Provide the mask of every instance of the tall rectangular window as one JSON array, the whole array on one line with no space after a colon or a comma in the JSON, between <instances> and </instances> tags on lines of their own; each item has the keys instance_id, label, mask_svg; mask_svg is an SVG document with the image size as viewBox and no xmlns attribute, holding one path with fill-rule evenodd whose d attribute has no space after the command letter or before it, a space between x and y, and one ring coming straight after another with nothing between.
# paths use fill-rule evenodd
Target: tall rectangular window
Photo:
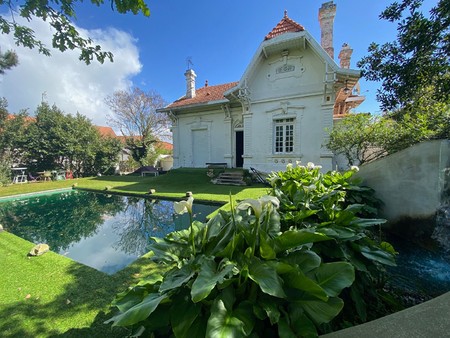
<instances>
[{"instance_id":1,"label":"tall rectangular window","mask_svg":"<svg viewBox=\"0 0 450 338\"><path fill-rule=\"evenodd\" d=\"M292 153L294 150L294 118L287 119L274 120L274 153Z\"/></svg>"}]
</instances>

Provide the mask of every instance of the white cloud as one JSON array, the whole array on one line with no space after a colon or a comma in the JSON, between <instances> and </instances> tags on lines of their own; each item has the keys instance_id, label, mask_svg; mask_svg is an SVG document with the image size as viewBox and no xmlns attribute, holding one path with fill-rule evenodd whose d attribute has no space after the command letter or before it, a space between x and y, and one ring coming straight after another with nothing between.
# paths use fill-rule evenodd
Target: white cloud
<instances>
[{"instance_id":1,"label":"white cloud","mask_svg":"<svg viewBox=\"0 0 450 338\"><path fill-rule=\"evenodd\" d=\"M137 41L129 34L113 28L90 31L77 27L78 31L84 36L89 36L106 51L111 51L114 55L114 63L105 60L103 65L94 60L89 66L78 59L79 51L68 50L62 53L58 50L51 49L51 58L40 54L36 50L15 46L12 36L0 34L0 46L2 51L11 49L15 50L19 58L19 65L7 71L0 79L0 97L6 97L9 104L9 112L16 113L23 109L27 109L31 115L43 99L52 105L54 104L66 113L74 114L78 112L88 117L95 125L107 125L107 116L110 112L108 107L104 103L104 98L110 95L115 91L126 89L132 86L132 77L141 71L142 66L139 60L139 52L136 45ZM36 19L26 24L34 30L36 38L44 42L46 46L51 48L51 42L52 30L48 23Z\"/></svg>"}]
</instances>

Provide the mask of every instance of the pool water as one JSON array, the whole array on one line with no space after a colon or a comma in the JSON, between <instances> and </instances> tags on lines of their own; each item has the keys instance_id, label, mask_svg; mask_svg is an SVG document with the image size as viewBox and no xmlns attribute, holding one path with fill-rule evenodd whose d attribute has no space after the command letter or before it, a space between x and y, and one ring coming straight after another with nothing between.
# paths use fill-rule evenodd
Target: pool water
<instances>
[{"instance_id":1,"label":"pool water","mask_svg":"<svg viewBox=\"0 0 450 338\"><path fill-rule=\"evenodd\" d=\"M425 296L431 298L438 296L446 292L450 291L450 253L438 245L424 247L416 243L404 240L394 235L390 235L388 240L394 247L398 253L396 258L397 266L388 269L391 281L395 286L401 288L407 292Z\"/></svg>"},{"instance_id":2,"label":"pool water","mask_svg":"<svg viewBox=\"0 0 450 338\"><path fill-rule=\"evenodd\" d=\"M173 201L159 200L96 193L74 190L53 194L41 195L24 199L10 200L0 203L0 222L7 231L36 244L41 243L47 243L52 251L59 253L79 262L109 274L117 272L148 251L147 246L150 237L162 237L172 231L186 229L189 225L189 215L176 215L173 208ZM195 220L205 221L207 215L214 211L218 206L199 204L194 201L193 212Z\"/></svg>"}]
</instances>

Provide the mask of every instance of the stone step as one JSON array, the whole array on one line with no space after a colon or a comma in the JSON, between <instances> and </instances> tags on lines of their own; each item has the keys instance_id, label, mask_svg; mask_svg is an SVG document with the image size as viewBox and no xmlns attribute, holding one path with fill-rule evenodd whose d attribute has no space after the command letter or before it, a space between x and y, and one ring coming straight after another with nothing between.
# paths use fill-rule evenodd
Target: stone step
<instances>
[{"instance_id":1,"label":"stone step","mask_svg":"<svg viewBox=\"0 0 450 338\"><path fill-rule=\"evenodd\" d=\"M224 172L220 174L219 175L214 181L215 184L232 185L246 185L246 184L243 180L244 174L243 176L243 172L237 171L234 171L230 172Z\"/></svg>"}]
</instances>

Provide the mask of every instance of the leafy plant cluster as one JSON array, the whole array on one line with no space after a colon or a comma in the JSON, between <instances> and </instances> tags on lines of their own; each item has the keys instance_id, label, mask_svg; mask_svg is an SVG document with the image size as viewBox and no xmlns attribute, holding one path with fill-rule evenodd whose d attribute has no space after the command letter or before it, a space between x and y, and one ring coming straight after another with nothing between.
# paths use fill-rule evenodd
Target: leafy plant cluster
<instances>
[{"instance_id":1,"label":"leafy plant cluster","mask_svg":"<svg viewBox=\"0 0 450 338\"><path fill-rule=\"evenodd\" d=\"M384 266L395 266L395 250L388 242L379 242L371 227L384 223L385 220L374 218L366 218L375 216L381 203L374 195L373 189L359 185L361 181L352 177L359 169L354 166L349 170L345 172L332 171L325 174L321 173L320 167L308 162L307 166L288 167L285 172L273 173L270 177L272 188L272 192L280 201L281 229L287 231L307 229L316 233L324 235L333 240L314 243L311 250L319 255L323 262L349 262L355 270L355 280L351 287L345 290L341 295L345 302L344 310L334 327L339 327L345 322L354 324L364 322L375 317L385 314L387 297L382 291Z\"/></svg>"},{"instance_id":2,"label":"leafy plant cluster","mask_svg":"<svg viewBox=\"0 0 450 338\"><path fill-rule=\"evenodd\" d=\"M349 115L335 125L331 131L326 147L335 153L343 155L350 165L356 164L360 165L383 157L424 141L438 139L450 139L450 104L441 103L425 95L406 105L400 110L380 116L373 116L363 113Z\"/></svg>"},{"instance_id":3,"label":"leafy plant cluster","mask_svg":"<svg viewBox=\"0 0 450 338\"><path fill-rule=\"evenodd\" d=\"M267 336L294 337L314 337L328 329L324 326L350 305L344 304L344 298L352 298L363 318L364 302L361 298L366 286L361 280L380 264L394 264L393 248L387 245L385 250L367 237L366 229L384 220L362 218L356 214L372 212L372 207L354 202L372 201L370 191L348 181L353 172L321 174L314 166L310 168L290 168L284 173L274 174L272 178L274 196L265 196L257 200L244 200L229 212L221 211L207 223L192 222L189 229L171 233L164 238L153 238L149 248L155 255L151 258L161 265L161 273L148 276L133 287L117 296L113 303L121 311L109 321L114 325L132 327L135 335L190 337L263 337ZM192 213L192 198L175 204L175 211ZM355 273L360 275L355 286Z\"/></svg>"}]
</instances>

